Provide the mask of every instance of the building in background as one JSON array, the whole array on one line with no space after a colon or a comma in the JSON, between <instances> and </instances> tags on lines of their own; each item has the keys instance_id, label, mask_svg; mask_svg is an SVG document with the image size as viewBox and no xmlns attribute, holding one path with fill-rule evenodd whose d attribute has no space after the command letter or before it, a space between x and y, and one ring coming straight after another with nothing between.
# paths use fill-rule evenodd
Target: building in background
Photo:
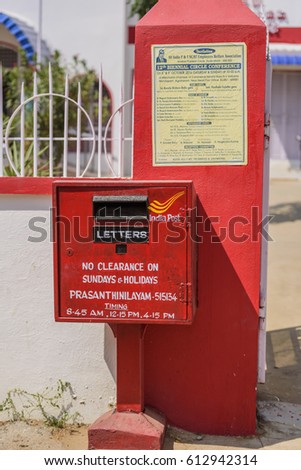
<instances>
[{"instance_id":1,"label":"building in background","mask_svg":"<svg viewBox=\"0 0 301 470\"><path fill-rule=\"evenodd\" d=\"M271 177L300 177L301 173L301 71L301 17L300 0L291 0L287 3L283 0L246 0L245 3L259 16L264 17L269 30L270 51L273 65L272 90L271 129L271 148Z\"/></svg>"},{"instance_id":2,"label":"building in background","mask_svg":"<svg viewBox=\"0 0 301 470\"><path fill-rule=\"evenodd\" d=\"M0 12L0 61L4 67L11 68L19 64L20 58L20 51L23 51L28 62L33 63L37 50L38 33L33 26L26 20L17 15L6 12ZM50 58L51 52L45 40L41 40L41 56L43 61L44 61Z\"/></svg>"}]
</instances>

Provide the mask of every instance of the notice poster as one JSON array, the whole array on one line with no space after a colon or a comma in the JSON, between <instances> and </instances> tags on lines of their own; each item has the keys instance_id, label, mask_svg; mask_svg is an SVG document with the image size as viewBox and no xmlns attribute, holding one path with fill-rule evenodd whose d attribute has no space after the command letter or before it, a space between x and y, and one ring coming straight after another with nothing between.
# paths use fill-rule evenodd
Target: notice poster
<instances>
[{"instance_id":1,"label":"notice poster","mask_svg":"<svg viewBox=\"0 0 301 470\"><path fill-rule=\"evenodd\" d=\"M153 135L153 166L216 165L247 165L247 106L246 83L246 45L242 43L221 43L223 44L163 45L152 45L152 113Z\"/></svg>"}]
</instances>

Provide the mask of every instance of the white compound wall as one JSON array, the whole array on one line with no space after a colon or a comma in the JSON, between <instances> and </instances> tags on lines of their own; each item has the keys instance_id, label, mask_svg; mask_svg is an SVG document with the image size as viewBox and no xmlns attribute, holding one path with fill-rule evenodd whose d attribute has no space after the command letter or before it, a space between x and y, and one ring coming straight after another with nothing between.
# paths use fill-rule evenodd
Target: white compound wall
<instances>
[{"instance_id":1,"label":"white compound wall","mask_svg":"<svg viewBox=\"0 0 301 470\"><path fill-rule=\"evenodd\" d=\"M18 195L0 195L0 378L0 403L4 400L9 390L19 388L32 393L42 392L48 387L55 388L58 380L69 381L72 387L72 393L66 394L65 406L71 406L69 413L79 412L83 422L89 423L94 421L115 402L115 384L107 363L114 369L114 339L108 327L101 324L87 324L55 323L53 309L53 281L52 244L50 240L50 214L51 200L50 196ZM35 227L40 227L40 231L32 231L30 227L33 223L35 217ZM0 412L0 420L4 420L4 415ZM37 241L29 241L29 237Z\"/></svg>"}]
</instances>

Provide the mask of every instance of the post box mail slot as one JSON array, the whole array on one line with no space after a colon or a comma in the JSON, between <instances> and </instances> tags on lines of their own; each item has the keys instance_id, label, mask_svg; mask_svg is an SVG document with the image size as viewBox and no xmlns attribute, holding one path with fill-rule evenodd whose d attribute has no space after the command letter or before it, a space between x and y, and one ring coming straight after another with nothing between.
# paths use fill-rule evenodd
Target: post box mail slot
<instances>
[{"instance_id":1,"label":"post box mail slot","mask_svg":"<svg viewBox=\"0 0 301 470\"><path fill-rule=\"evenodd\" d=\"M192 322L196 301L196 258L191 233L191 227L195 204L195 199L192 183L177 181L173 182L99 181L65 181L54 182L53 189L53 208L55 295L55 317L57 321L126 323L147 323L188 324Z\"/></svg>"},{"instance_id":2,"label":"post box mail slot","mask_svg":"<svg viewBox=\"0 0 301 470\"><path fill-rule=\"evenodd\" d=\"M147 196L93 196L93 214L96 220L106 220L110 219L114 220L118 219L122 220L126 219L130 221L141 219L148 219L148 200Z\"/></svg>"}]
</instances>

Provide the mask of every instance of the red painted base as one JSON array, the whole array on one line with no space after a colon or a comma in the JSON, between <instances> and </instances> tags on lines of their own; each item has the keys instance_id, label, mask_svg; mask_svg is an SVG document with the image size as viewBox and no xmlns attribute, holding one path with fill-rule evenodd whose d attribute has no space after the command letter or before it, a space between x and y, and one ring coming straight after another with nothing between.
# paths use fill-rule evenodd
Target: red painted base
<instances>
[{"instance_id":1,"label":"red painted base","mask_svg":"<svg viewBox=\"0 0 301 470\"><path fill-rule=\"evenodd\" d=\"M145 409L144 413L124 412L117 412L116 410L106 413L96 420L88 429L88 449L115 449L138 450L161 450L163 445L166 427L166 421L164 416L153 410Z\"/></svg>"}]
</instances>

